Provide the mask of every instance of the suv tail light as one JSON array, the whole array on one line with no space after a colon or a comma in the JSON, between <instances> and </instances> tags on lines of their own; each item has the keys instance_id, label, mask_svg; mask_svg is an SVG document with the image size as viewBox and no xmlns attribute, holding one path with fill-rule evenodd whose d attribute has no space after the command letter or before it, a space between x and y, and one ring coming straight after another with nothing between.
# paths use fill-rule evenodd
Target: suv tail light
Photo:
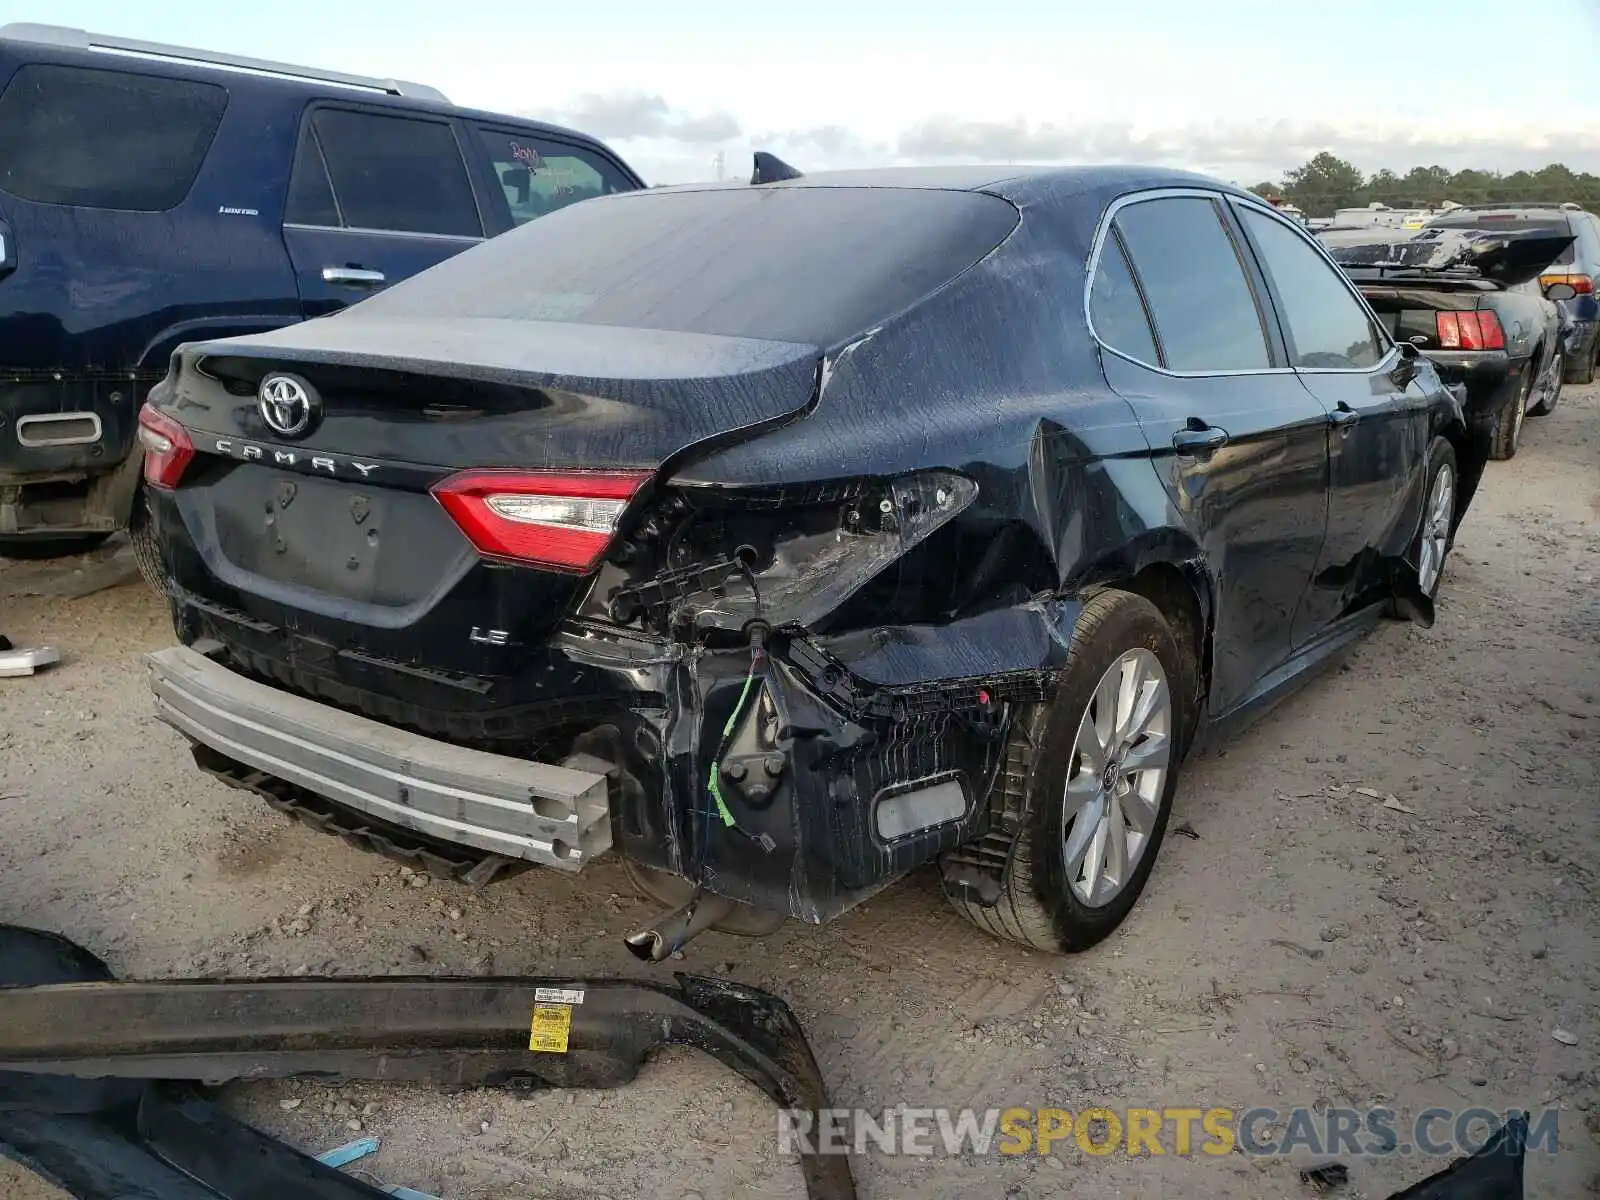
<instances>
[{"instance_id":1,"label":"suv tail light","mask_svg":"<svg viewBox=\"0 0 1600 1200\"><path fill-rule=\"evenodd\" d=\"M144 450L143 474L147 484L166 490L175 488L184 472L195 456L194 446L185 428L176 421L146 404L141 407L138 419L138 438Z\"/></svg>"},{"instance_id":2,"label":"suv tail light","mask_svg":"<svg viewBox=\"0 0 1600 1200\"><path fill-rule=\"evenodd\" d=\"M1482 350L1503 350L1505 346L1503 329L1495 313L1491 310L1456 312L1440 312L1436 314L1439 341L1443 349Z\"/></svg>"},{"instance_id":3,"label":"suv tail light","mask_svg":"<svg viewBox=\"0 0 1600 1200\"><path fill-rule=\"evenodd\" d=\"M1584 274L1569 274L1555 273L1540 275L1540 289L1546 289L1558 284L1566 284L1572 287L1575 293L1582 295L1594 294L1594 280L1591 276Z\"/></svg>"},{"instance_id":4,"label":"suv tail light","mask_svg":"<svg viewBox=\"0 0 1600 1200\"><path fill-rule=\"evenodd\" d=\"M652 477L650 472L471 470L447 477L431 489L431 493L482 555L584 573L597 565L612 541L622 515L638 490Z\"/></svg>"}]
</instances>

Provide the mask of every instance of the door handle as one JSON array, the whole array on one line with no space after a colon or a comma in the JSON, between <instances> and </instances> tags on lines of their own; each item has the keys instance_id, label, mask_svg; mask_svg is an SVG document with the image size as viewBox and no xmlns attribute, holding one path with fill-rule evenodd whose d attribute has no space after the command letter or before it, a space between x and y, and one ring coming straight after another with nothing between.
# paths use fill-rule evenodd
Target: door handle
<instances>
[{"instance_id":1,"label":"door handle","mask_svg":"<svg viewBox=\"0 0 1600 1200\"><path fill-rule=\"evenodd\" d=\"M1330 419L1334 425L1344 431L1355 425L1360 419L1360 415L1349 407L1345 402L1340 402L1336 408L1330 414Z\"/></svg>"},{"instance_id":2,"label":"door handle","mask_svg":"<svg viewBox=\"0 0 1600 1200\"><path fill-rule=\"evenodd\" d=\"M324 282L343 286L370 287L385 284L385 276L381 271L349 266L325 266L322 270L321 275Z\"/></svg>"},{"instance_id":3,"label":"door handle","mask_svg":"<svg viewBox=\"0 0 1600 1200\"><path fill-rule=\"evenodd\" d=\"M1181 455L1198 458L1208 457L1229 442L1229 434L1224 430L1216 427L1192 425L1188 428L1182 429L1173 434L1172 443L1176 451Z\"/></svg>"}]
</instances>

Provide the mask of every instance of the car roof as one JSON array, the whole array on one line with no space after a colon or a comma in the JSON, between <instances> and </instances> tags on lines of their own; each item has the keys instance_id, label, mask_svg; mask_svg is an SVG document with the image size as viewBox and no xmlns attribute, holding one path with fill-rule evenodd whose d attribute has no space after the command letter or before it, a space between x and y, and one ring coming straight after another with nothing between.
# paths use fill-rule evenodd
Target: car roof
<instances>
[{"instance_id":1,"label":"car roof","mask_svg":"<svg viewBox=\"0 0 1600 1200\"><path fill-rule=\"evenodd\" d=\"M603 147L595 135L529 117L468 108L424 85L350 75L341 72L242 58L188 48L95 35L64 27L14 23L0 26L0 51L17 62L74 63L95 68L194 79L223 86L232 91L256 90L300 99L357 103L404 112L426 113L494 124L511 124L527 131Z\"/></svg>"},{"instance_id":2,"label":"car roof","mask_svg":"<svg viewBox=\"0 0 1600 1200\"><path fill-rule=\"evenodd\" d=\"M1565 222L1578 210L1561 208L1551 204L1519 204L1509 203L1504 205L1488 206L1465 206L1441 212L1434 217L1433 221L1460 219L1487 219L1499 216L1521 216Z\"/></svg>"},{"instance_id":3,"label":"car roof","mask_svg":"<svg viewBox=\"0 0 1600 1200\"><path fill-rule=\"evenodd\" d=\"M923 189L988 192L1010 199L1053 194L1063 196L1106 189L1141 190L1164 187L1197 187L1246 196L1250 195L1221 180L1193 172L1159 167L1121 165L1049 166L993 164L878 168L818 172L756 185L741 180L684 184L650 189L655 192L703 191L758 186L765 189L788 188L876 188Z\"/></svg>"}]
</instances>

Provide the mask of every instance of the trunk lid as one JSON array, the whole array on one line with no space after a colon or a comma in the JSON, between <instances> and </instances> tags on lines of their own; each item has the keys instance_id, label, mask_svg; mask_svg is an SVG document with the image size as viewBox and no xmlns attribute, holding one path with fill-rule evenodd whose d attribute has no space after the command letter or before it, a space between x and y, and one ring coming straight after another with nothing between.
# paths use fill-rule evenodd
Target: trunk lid
<instances>
[{"instance_id":1,"label":"trunk lid","mask_svg":"<svg viewBox=\"0 0 1600 1200\"><path fill-rule=\"evenodd\" d=\"M359 320L359 309L287 330L185 347L151 402L189 431L196 454L175 491L158 495L169 569L208 633L229 643L248 642L262 669L315 694L303 672L345 675L352 664L420 669L479 680L526 672L539 644L576 605L588 581L580 574L483 558L428 489L465 469L658 472L698 447L723 445L803 413L815 395L822 350L812 345L700 334L508 320ZM292 436L274 431L260 394L262 380L283 373L303 384L311 411L307 425ZM648 483L634 505L648 505Z\"/></svg>"},{"instance_id":2,"label":"trunk lid","mask_svg":"<svg viewBox=\"0 0 1600 1200\"><path fill-rule=\"evenodd\" d=\"M1372 282L1357 279L1357 285L1380 320L1397 341L1410 342L1424 352L1443 350L1439 337L1437 313L1474 311L1483 306L1488 284L1481 280L1441 280Z\"/></svg>"}]
</instances>

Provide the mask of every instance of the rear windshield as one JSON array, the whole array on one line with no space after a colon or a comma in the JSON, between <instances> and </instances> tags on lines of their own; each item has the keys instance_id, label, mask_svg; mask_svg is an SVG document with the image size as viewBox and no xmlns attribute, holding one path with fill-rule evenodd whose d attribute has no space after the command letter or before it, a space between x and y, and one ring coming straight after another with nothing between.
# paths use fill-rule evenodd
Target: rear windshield
<instances>
[{"instance_id":1,"label":"rear windshield","mask_svg":"<svg viewBox=\"0 0 1600 1200\"><path fill-rule=\"evenodd\" d=\"M1514 212L1498 213L1470 212L1453 214L1435 218L1428 223L1428 227L1469 230L1490 233L1524 232L1538 230L1564 235L1569 235L1575 232L1566 218L1557 214L1532 212L1522 213ZM1572 264L1575 260L1575 245L1568 245L1553 262L1559 265Z\"/></svg>"},{"instance_id":2,"label":"rear windshield","mask_svg":"<svg viewBox=\"0 0 1600 1200\"><path fill-rule=\"evenodd\" d=\"M1015 227L1018 212L1004 199L977 193L893 188L754 187L687 192L639 192L576 203L485 243L365 302L353 312L392 317L458 317L557 321L778 340L832 346L874 326L945 283L992 251Z\"/></svg>"},{"instance_id":3,"label":"rear windshield","mask_svg":"<svg viewBox=\"0 0 1600 1200\"><path fill-rule=\"evenodd\" d=\"M106 70L29 63L16 71L0 100L0 188L22 199L49 204L143 211L165 211L181 202L193 183L228 103L227 91L214 84Z\"/></svg>"}]
</instances>

